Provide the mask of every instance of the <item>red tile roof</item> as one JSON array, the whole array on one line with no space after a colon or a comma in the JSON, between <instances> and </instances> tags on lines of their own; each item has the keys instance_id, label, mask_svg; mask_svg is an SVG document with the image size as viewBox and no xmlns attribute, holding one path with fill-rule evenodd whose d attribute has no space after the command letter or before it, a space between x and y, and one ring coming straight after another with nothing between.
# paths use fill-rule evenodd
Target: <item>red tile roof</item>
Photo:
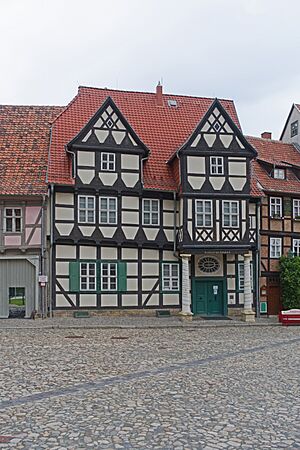
<instances>
[{"instance_id":1,"label":"red tile roof","mask_svg":"<svg viewBox=\"0 0 300 450\"><path fill-rule=\"evenodd\" d=\"M264 190L268 191L292 193L296 192L300 193L300 181L291 167L291 165L300 167L300 153L293 144L289 144L279 141L246 136L248 142L258 151L258 156L256 161L252 161L253 173ZM272 178L268 173L266 164L273 166L280 166L285 168L286 172L286 178L283 180Z\"/></svg>"},{"instance_id":2,"label":"red tile roof","mask_svg":"<svg viewBox=\"0 0 300 450\"><path fill-rule=\"evenodd\" d=\"M12 106L0 105L0 195L40 195L47 192L46 175L50 134L50 126L55 117L64 109L62 107L52 106Z\"/></svg>"},{"instance_id":3,"label":"red tile roof","mask_svg":"<svg viewBox=\"0 0 300 450\"><path fill-rule=\"evenodd\" d=\"M74 180L70 176L70 161L64 149L65 145L69 143L86 124L102 105L106 98L110 96L139 137L150 150L150 156L145 165L144 176L145 188L167 190L176 190L178 185L171 167L165 163L170 157L187 139L207 111L214 99L210 98L183 96L179 95L163 94L163 106L157 106L155 93L135 92L85 87L80 87L77 95L58 118L54 122L52 132L52 141L50 149L49 182L59 184L73 184ZM219 100L239 128L240 126L233 100ZM167 103L169 99L177 100L177 107L169 107Z\"/></svg>"}]
</instances>

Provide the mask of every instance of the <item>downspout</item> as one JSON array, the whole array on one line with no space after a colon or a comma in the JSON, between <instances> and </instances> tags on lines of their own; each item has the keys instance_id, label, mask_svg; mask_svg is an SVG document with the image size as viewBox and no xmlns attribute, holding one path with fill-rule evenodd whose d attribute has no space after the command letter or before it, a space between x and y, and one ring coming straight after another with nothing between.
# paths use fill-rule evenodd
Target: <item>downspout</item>
<instances>
[{"instance_id":1,"label":"downspout","mask_svg":"<svg viewBox=\"0 0 300 450\"><path fill-rule=\"evenodd\" d=\"M45 195L43 195L42 200L41 221L41 275L45 275L45 253L46 249L45 240L45 233L46 229L45 224ZM46 316L46 288L45 286L41 286L41 308L42 318L44 319Z\"/></svg>"},{"instance_id":2,"label":"downspout","mask_svg":"<svg viewBox=\"0 0 300 450\"><path fill-rule=\"evenodd\" d=\"M50 293L49 309L49 313L51 319L53 317L52 304L53 294L52 281L53 274L52 270L53 254L54 231L54 200L53 202L54 194L54 186L52 183L50 186L50 262L49 264L50 268L49 272L51 275L49 280L50 286L49 295Z\"/></svg>"},{"instance_id":3,"label":"downspout","mask_svg":"<svg viewBox=\"0 0 300 450\"><path fill-rule=\"evenodd\" d=\"M256 206L256 210L257 214L256 215L257 219L256 228L257 243L256 248L256 281L257 279L256 286L256 312L258 319L260 316L260 262L260 248L261 243L260 232L260 220L261 202L260 199Z\"/></svg>"}]
</instances>

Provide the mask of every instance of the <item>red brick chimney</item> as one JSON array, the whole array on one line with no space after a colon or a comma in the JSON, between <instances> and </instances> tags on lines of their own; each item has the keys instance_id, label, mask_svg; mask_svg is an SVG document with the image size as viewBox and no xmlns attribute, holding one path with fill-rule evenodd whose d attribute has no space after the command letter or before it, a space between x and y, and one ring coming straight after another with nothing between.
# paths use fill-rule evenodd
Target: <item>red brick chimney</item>
<instances>
[{"instance_id":1,"label":"red brick chimney","mask_svg":"<svg viewBox=\"0 0 300 450\"><path fill-rule=\"evenodd\" d=\"M272 133L270 132L264 132L261 134L261 138L266 139L272 139Z\"/></svg>"},{"instance_id":2,"label":"red brick chimney","mask_svg":"<svg viewBox=\"0 0 300 450\"><path fill-rule=\"evenodd\" d=\"M157 106L163 106L163 88L159 81L156 87L156 100Z\"/></svg>"}]
</instances>

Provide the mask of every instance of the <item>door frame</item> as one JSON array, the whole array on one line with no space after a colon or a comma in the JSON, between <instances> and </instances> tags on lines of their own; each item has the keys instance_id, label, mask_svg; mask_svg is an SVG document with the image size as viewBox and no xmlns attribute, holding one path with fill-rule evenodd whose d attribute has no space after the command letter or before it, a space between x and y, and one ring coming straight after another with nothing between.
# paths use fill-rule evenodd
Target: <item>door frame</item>
<instances>
[{"instance_id":1,"label":"door frame","mask_svg":"<svg viewBox=\"0 0 300 450\"><path fill-rule=\"evenodd\" d=\"M193 314L197 315L198 314L193 311L194 310L195 298L196 287L196 283L199 281L207 282L210 281L210 282L215 281L222 282L223 292L223 297L222 302L223 300L222 310L223 316L227 316L228 315L227 294L227 288L226 277L193 277L192 280L192 310Z\"/></svg>"}]
</instances>

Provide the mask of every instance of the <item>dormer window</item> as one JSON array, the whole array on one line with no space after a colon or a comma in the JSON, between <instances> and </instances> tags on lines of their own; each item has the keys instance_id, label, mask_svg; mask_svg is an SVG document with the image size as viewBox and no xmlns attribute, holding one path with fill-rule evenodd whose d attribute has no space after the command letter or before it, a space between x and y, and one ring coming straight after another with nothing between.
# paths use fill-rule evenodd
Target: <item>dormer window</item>
<instances>
[{"instance_id":1,"label":"dormer window","mask_svg":"<svg viewBox=\"0 0 300 450\"><path fill-rule=\"evenodd\" d=\"M285 170L281 168L274 168L273 177L275 179L285 179Z\"/></svg>"},{"instance_id":2,"label":"dormer window","mask_svg":"<svg viewBox=\"0 0 300 450\"><path fill-rule=\"evenodd\" d=\"M298 120L291 123L291 137L293 137L297 135L298 135Z\"/></svg>"}]
</instances>

